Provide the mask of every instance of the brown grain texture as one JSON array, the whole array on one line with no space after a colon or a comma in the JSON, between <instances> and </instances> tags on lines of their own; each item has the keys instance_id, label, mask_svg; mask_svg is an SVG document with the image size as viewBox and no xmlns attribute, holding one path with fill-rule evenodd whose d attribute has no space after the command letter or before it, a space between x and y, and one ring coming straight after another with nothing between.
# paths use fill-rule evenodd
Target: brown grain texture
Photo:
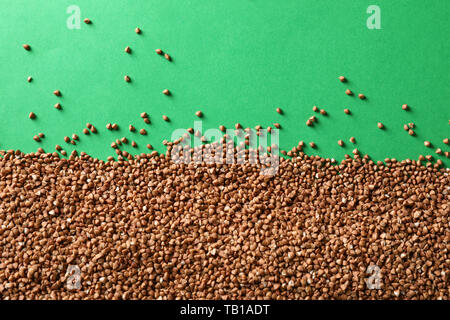
<instances>
[{"instance_id":1,"label":"brown grain texture","mask_svg":"<svg viewBox=\"0 0 450 320\"><path fill-rule=\"evenodd\" d=\"M106 162L75 152L67 160L41 150L39 154L24 154L18 151L0 152L0 299L354 299L449 299L448 279L449 269L449 171L429 163L407 160L386 159L386 164L378 164L358 154L335 165L329 160L296 152L294 159L281 159L278 173L272 177L261 175L259 164L175 164L163 153L142 154L134 158L125 152L118 155L119 160ZM369 290L365 284L367 266L374 264L381 268L381 290ZM69 265L78 265L81 270L81 289L69 291L66 287L66 271Z\"/></svg>"}]
</instances>

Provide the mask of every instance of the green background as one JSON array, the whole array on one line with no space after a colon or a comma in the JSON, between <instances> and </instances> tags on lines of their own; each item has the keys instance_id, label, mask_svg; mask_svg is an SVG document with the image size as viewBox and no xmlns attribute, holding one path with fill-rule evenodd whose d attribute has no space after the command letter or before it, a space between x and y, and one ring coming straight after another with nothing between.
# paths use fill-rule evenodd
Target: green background
<instances>
[{"instance_id":1,"label":"green background","mask_svg":"<svg viewBox=\"0 0 450 320\"><path fill-rule=\"evenodd\" d=\"M387 157L416 159L420 154L431 154L448 164L444 157L435 155L434 150L438 147L450 151L441 141L449 136L450 102L450 1L396 0L320 0L231 0L223 1L141 0L125 1L87 0L53 1L31 0L0 1L0 149L20 149L25 152L35 151L40 146L50 153L58 143L69 152L76 149L103 159L115 154L110 146L111 140L125 136L139 144L138 150L126 145L125 150L134 153L148 152L145 146L149 142L159 151L164 151L162 139L170 139L173 129L192 127L197 109L204 111L203 128L216 128L222 124L230 128L238 121L244 126L281 124L280 148L288 150L302 140L316 142L317 149L305 148L305 152L340 160L355 147L379 161ZM66 25L68 5L79 5L82 19L91 18L93 25L81 24L81 30L69 30ZM381 31L366 28L367 6L377 4L381 10ZM319 121L312 129L304 124L313 113L312 105L327 110L328 116L316 115ZM96 135L85 136L81 132L87 122L93 123L100 132ZM80 142L75 146L64 144L63 136L80 135ZM416 137L411 137L402 128L408 121L416 124ZM128 132L128 124L147 129L148 136ZM367 95L367 101L345 95L346 88ZM158 47L174 57L170 63L154 52ZM120 124L121 131L109 131L104 127L108 122ZM143 110L149 114L152 124L145 125L139 115ZM40 144L31 138L41 131L47 136ZM169 98L160 92L167 87L174 94ZM338 81L340 74L350 79L346 85ZM27 118L31 110L38 115L34 122ZM434 146L431 150L423 145L424 140L430 140ZM408 113L400 108L405 102L412 107ZM64 108L59 112L52 106L59 101ZM57 88L63 95L60 99L51 93ZM123 52L126 45L133 49L131 56ZM339 138L347 142L344 149L337 145ZM24 43L32 45L30 53L21 47ZM377 122L385 123L386 130L377 129ZM344 107L353 111L351 116L343 114ZM168 115L172 122L163 122L162 114ZM348 142L350 136L356 137L356 146ZM137 35L133 30L139 26L144 33ZM276 106L284 110L283 116L275 112ZM126 84L123 78L127 74L133 80ZM26 80L29 75L34 79L30 84Z\"/></svg>"}]
</instances>

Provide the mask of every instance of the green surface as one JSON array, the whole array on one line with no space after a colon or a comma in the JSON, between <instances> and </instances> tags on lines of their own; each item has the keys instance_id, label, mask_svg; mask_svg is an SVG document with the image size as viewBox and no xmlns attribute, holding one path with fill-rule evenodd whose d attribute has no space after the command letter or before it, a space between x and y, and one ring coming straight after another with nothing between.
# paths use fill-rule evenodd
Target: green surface
<instances>
[{"instance_id":1,"label":"green surface","mask_svg":"<svg viewBox=\"0 0 450 320\"><path fill-rule=\"evenodd\" d=\"M416 159L420 154L431 154L449 164L444 157L435 155L434 150L438 147L450 151L441 141L449 136L450 102L450 0L376 1L381 10L381 30L370 30L366 27L368 0L276 1L267 0L187 1L177 0L89 1L0 0L0 149L20 149L25 152L35 151L39 146L52 153L57 143L69 152L75 148L100 158L115 154L110 147L111 140L125 136L139 144L137 151L128 145L125 150L135 153L146 152L145 144L150 143L159 151L163 151L162 139L170 139L173 129L192 127L197 109L204 111L203 128L216 128L221 124L231 128L238 121L244 126L281 124L280 147L288 150L300 140L316 142L318 149L305 148L306 153L341 159L355 147L377 160L389 157ZM93 25L82 24L80 31L66 28L67 7L73 4L80 6L82 18L89 17ZM328 117L317 115L319 123L311 129L304 123L312 114L312 105L327 109ZM100 132L96 135L84 136L81 132L87 122L93 123ZM62 138L77 133L82 140L76 146L68 146ZM416 124L416 137L411 137L402 128L408 121ZM367 96L366 102L344 94L347 88ZM130 123L138 129L146 128L149 134L144 136L127 131ZM154 52L158 47L174 57L170 63ZM143 110L149 113L152 124L145 125L139 115ZM106 131L107 122L120 124L120 132ZM43 131L47 137L40 143L34 142L32 136ZM168 98L160 92L167 87L174 95ZM423 146L424 139L433 142L433 150ZM343 74L350 80L346 85L337 80ZM34 122L27 118L31 110L38 115ZM51 93L57 88L64 95L59 99ZM408 113L400 108L405 102L412 107ZM64 108L59 112L52 106L59 101ZM123 52L126 45L133 49L131 56ZM344 149L337 145L339 138L347 142ZM21 47L24 43L32 45L30 53ZM377 129L377 122L385 123L386 130ZM172 122L161 121L162 114L168 115ZM276 106L285 110L282 116L275 112ZM356 137L356 146L348 142L350 136ZM139 26L144 33L137 35L133 30ZM352 111L351 117L343 113L344 107ZM123 78L127 74L133 80L126 84ZM30 84L26 80L29 75L34 79Z\"/></svg>"}]
</instances>

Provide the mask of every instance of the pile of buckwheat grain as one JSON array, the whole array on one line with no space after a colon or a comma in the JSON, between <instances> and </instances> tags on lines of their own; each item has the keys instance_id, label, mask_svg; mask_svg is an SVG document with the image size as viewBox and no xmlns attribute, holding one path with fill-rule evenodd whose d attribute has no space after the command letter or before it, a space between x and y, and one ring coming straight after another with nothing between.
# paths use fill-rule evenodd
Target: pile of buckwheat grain
<instances>
[{"instance_id":1,"label":"pile of buckwheat grain","mask_svg":"<svg viewBox=\"0 0 450 320\"><path fill-rule=\"evenodd\" d=\"M449 171L436 165L409 160L399 162L394 160L381 165L357 154L334 166L330 160L299 154L288 160L280 159L279 171L273 177L262 175L258 164L174 164L166 155L140 155L129 161L102 161L83 154L62 160L55 154L31 153L0 152L0 299L450 299L449 283ZM72 264L81 270L80 289L68 290L67 271ZM367 271L370 265L379 267L380 289L369 289L366 282L371 276Z\"/></svg>"}]
</instances>

